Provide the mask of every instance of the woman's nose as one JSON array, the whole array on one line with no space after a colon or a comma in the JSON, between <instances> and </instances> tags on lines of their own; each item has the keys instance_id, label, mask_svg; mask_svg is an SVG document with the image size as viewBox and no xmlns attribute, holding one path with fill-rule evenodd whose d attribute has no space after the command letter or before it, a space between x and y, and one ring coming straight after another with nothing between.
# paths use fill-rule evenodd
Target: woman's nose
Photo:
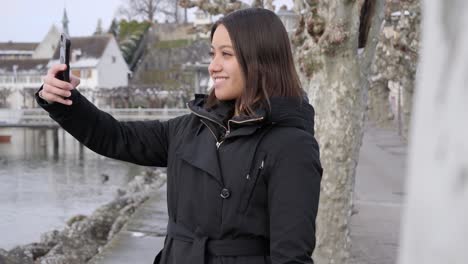
<instances>
[{"instance_id":1,"label":"woman's nose","mask_svg":"<svg viewBox=\"0 0 468 264\"><path fill-rule=\"evenodd\" d=\"M212 59L208 67L208 71L211 73L212 72L216 72L221 70L222 68L221 64L215 59Z\"/></svg>"}]
</instances>

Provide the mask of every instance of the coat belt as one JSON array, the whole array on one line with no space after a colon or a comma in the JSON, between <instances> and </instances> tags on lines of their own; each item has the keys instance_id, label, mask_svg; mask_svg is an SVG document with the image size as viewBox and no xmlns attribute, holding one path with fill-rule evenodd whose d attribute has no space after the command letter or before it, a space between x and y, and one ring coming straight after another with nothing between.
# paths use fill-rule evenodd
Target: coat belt
<instances>
[{"instance_id":1,"label":"coat belt","mask_svg":"<svg viewBox=\"0 0 468 264\"><path fill-rule=\"evenodd\" d=\"M197 264L205 264L205 255L208 254L214 256L269 256L269 242L265 239L240 239L230 240L226 239L218 240L211 239L207 236L202 234L201 230L199 228L194 232L193 232L182 225L169 220L167 231L168 237L177 240L193 243L189 257L190 263Z\"/></svg>"}]
</instances>

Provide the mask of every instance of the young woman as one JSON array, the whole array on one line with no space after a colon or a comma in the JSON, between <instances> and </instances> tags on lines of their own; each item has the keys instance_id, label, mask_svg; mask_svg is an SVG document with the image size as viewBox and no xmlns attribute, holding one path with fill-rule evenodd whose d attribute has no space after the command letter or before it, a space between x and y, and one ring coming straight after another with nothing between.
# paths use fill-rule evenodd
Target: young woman
<instances>
[{"instance_id":1,"label":"young woman","mask_svg":"<svg viewBox=\"0 0 468 264\"><path fill-rule=\"evenodd\" d=\"M273 12L265 9L251 8L230 13L214 24L211 33L211 61L208 71L215 84L209 95L197 95L187 105L192 113L167 121L120 122L94 106L75 89L80 80L73 77L71 84L60 81L54 77L57 72L64 69L64 65L56 65L51 68L37 97L39 104L67 131L90 149L105 156L142 165L167 167L167 186L169 223L164 247L155 259L155 263L174 264L236 263L247 264L272 263L276 264L313 263L311 255L315 246L315 221L319 199L322 170L319 159L319 148L314 136L314 110L305 97L295 70L288 37L283 24Z\"/></svg>"}]
</instances>

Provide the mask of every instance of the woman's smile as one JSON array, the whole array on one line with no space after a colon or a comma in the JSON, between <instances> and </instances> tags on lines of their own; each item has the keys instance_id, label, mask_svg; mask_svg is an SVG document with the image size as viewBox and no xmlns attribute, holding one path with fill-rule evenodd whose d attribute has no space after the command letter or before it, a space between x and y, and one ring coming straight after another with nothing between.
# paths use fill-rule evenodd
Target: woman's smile
<instances>
[{"instance_id":1,"label":"woman's smile","mask_svg":"<svg viewBox=\"0 0 468 264\"><path fill-rule=\"evenodd\" d=\"M213 77L214 82L214 86L215 90L216 88L220 88L221 86L225 84L225 83L228 78L226 77L215 77L214 79Z\"/></svg>"}]
</instances>

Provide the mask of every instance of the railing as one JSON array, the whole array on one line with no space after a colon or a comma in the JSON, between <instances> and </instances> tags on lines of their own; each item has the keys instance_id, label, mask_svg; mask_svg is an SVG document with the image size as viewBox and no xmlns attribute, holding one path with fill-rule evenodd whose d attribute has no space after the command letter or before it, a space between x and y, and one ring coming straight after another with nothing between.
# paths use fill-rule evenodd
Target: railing
<instances>
[{"instance_id":1,"label":"railing","mask_svg":"<svg viewBox=\"0 0 468 264\"><path fill-rule=\"evenodd\" d=\"M118 120L123 121L150 120L167 120L188 113L188 109L160 108L156 108L148 109L144 108L126 109L117 109L101 109L108 113ZM38 124L44 125L53 124L54 122L45 110L37 108L39 109L23 109L19 110L5 109L0 109L0 125L31 124L37 125Z\"/></svg>"}]
</instances>

